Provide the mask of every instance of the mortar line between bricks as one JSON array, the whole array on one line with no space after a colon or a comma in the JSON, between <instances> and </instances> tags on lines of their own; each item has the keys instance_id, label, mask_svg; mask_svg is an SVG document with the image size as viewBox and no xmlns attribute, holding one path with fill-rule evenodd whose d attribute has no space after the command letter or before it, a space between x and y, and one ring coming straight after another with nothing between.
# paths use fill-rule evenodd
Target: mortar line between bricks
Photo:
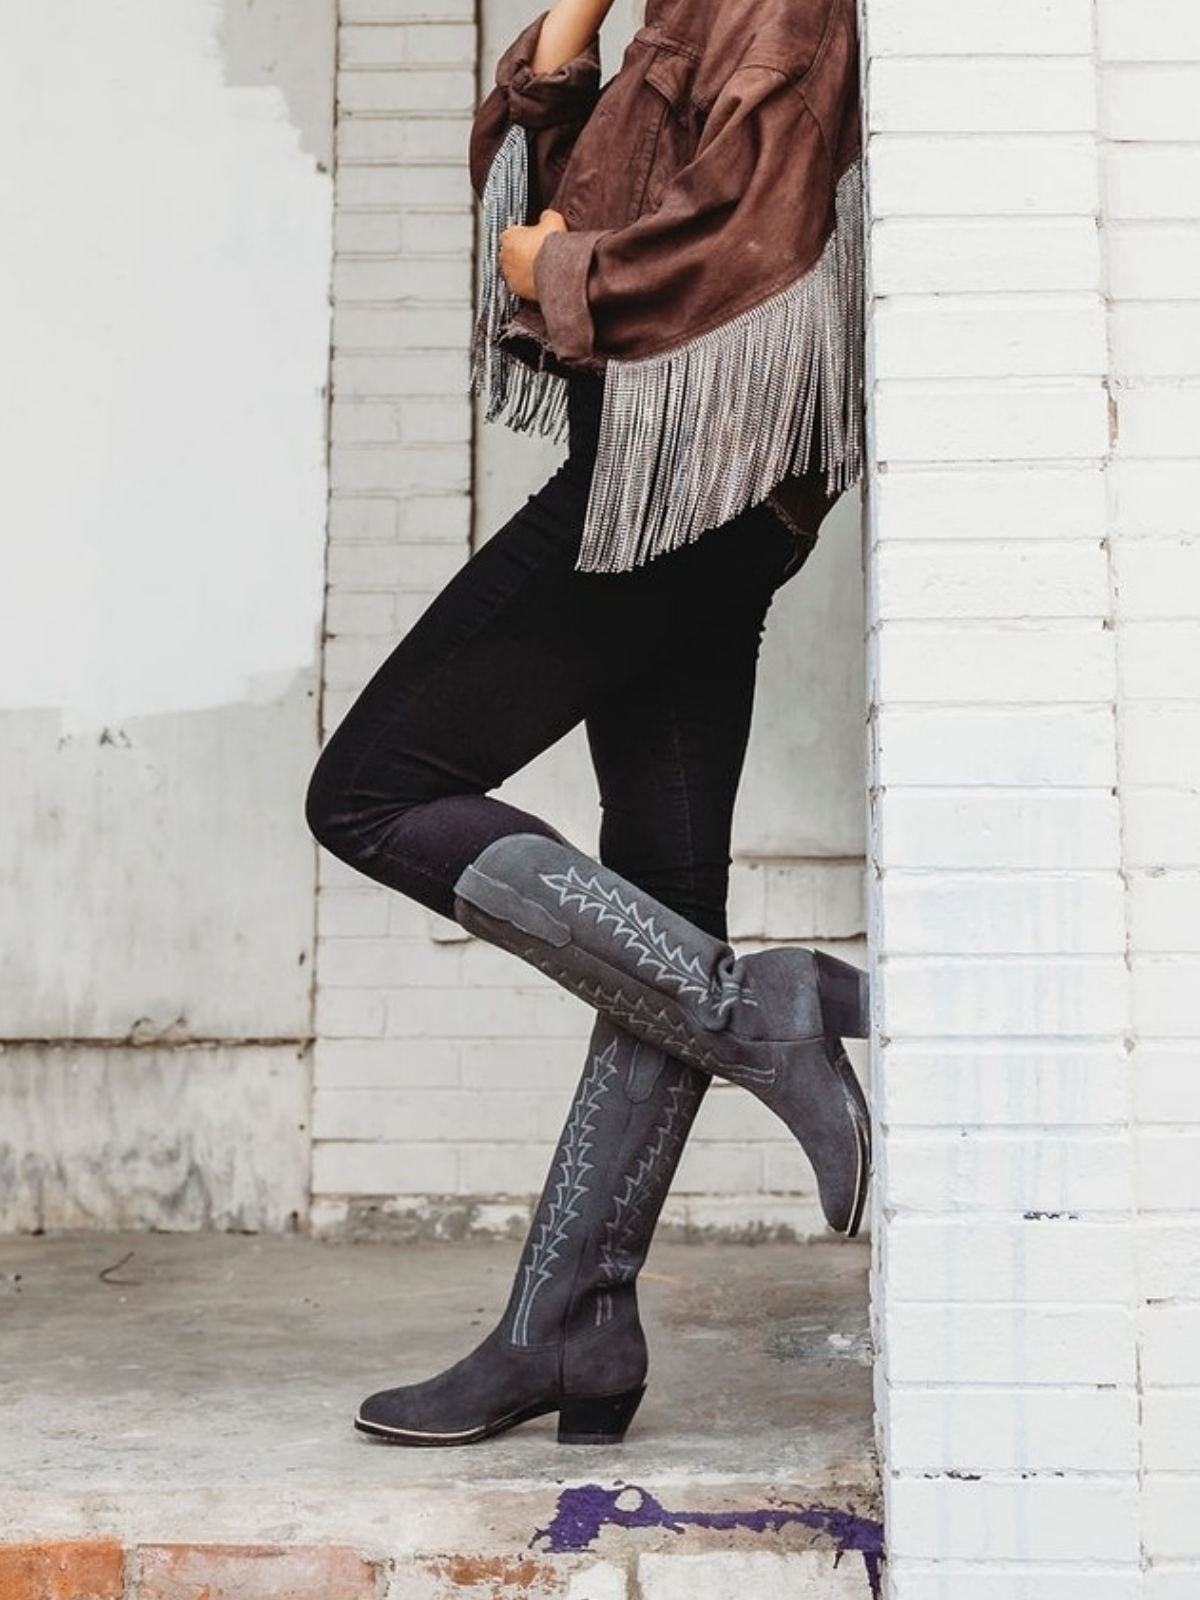
<instances>
[{"instance_id":1,"label":"mortar line between bricks","mask_svg":"<svg viewBox=\"0 0 1200 1600\"><path fill-rule=\"evenodd\" d=\"M624 1574L626 1591L624 1600L645 1600L641 1579L639 1555L633 1551L628 1558L622 1570Z\"/></svg>"},{"instance_id":2,"label":"mortar line between bricks","mask_svg":"<svg viewBox=\"0 0 1200 1600\"><path fill-rule=\"evenodd\" d=\"M949 877L956 881L965 880L969 883L984 883L1003 869L1005 876L1016 876L1023 880L1029 878L1039 882L1076 882L1080 877L1105 878L1111 875L1111 867L1087 866L1077 868L1026 866L1005 869L965 865L951 868L937 867L903 866L890 869L903 879L927 877L936 873L939 879ZM1190 866L1188 872L1197 873L1199 869ZM961 953L962 945L957 945L956 950ZM1144 872L1152 869L1140 868ZM915 954L926 954L923 950Z\"/></svg>"},{"instance_id":3,"label":"mortar line between bricks","mask_svg":"<svg viewBox=\"0 0 1200 1600\"><path fill-rule=\"evenodd\" d=\"M1084 1135L1109 1135L1114 1137L1126 1129L1129 1123L1116 1121L1083 1123L1075 1121L1035 1121L998 1124L994 1121L979 1121L968 1119L937 1123L930 1123L917 1121L883 1122L889 1132L922 1135L938 1134L953 1137L965 1133L1011 1134L1014 1139L1027 1140L1033 1131L1043 1131L1056 1137L1075 1132ZM1093 1213L1089 1211L1089 1215L1125 1215L1125 1213ZM986 1210L972 1214L987 1215ZM1193 1125L1182 1125L1191 1131ZM1004 1215L1012 1214L1007 1212L997 1212Z\"/></svg>"},{"instance_id":4,"label":"mortar line between bricks","mask_svg":"<svg viewBox=\"0 0 1200 1600\"><path fill-rule=\"evenodd\" d=\"M1046 713L1062 715L1111 707L1112 699L1056 700L1029 702L938 700L895 699L880 703L880 712L884 715L896 711L946 711L968 713L975 717L981 712L1038 714L1039 708ZM1138 707L1143 710L1164 707L1193 706L1195 697L1181 694L1176 697L1139 698ZM893 784L888 786L909 789L920 787L941 787L932 785ZM1097 783L1090 788L1111 790L1112 784ZM1177 789L1186 793L1186 785L1177 785Z\"/></svg>"},{"instance_id":5,"label":"mortar line between bricks","mask_svg":"<svg viewBox=\"0 0 1200 1600\"><path fill-rule=\"evenodd\" d=\"M1029 1297L1014 1299L984 1299L975 1295L966 1295L958 1299L948 1300L945 1295L927 1296L892 1296L892 1305L943 1305L963 1306L1000 1313L1016 1310L1053 1313L1062 1311L1083 1312L1127 1306L1127 1299L1103 1295L1084 1299L1067 1300L1050 1297ZM946 1382L942 1387L951 1392L964 1387L975 1387L974 1383ZM1017 1379L1007 1385L998 1380L1000 1387L1020 1388L1022 1384ZM1052 1379L1046 1379L1044 1385L1054 1387L1069 1387ZM1096 1386L1082 1385L1086 1388Z\"/></svg>"},{"instance_id":6,"label":"mortar line between bricks","mask_svg":"<svg viewBox=\"0 0 1200 1600\"><path fill-rule=\"evenodd\" d=\"M1066 1482L1122 1483L1128 1481L1129 1473L1123 1469L1094 1470L1047 1468L1012 1468L991 1469L986 1472L986 1479L989 1485L1012 1487L1028 1481L1046 1480ZM892 1475L897 1478L919 1481L942 1481L959 1482L970 1485L978 1481L974 1475L952 1470L902 1469ZM991 1554L990 1560L1010 1559L1013 1564L1029 1564L1029 1558L1017 1556L1005 1558Z\"/></svg>"},{"instance_id":7,"label":"mortar line between bricks","mask_svg":"<svg viewBox=\"0 0 1200 1600\"><path fill-rule=\"evenodd\" d=\"M1079 1213L1066 1210L1059 1216L1031 1220L1020 1211L958 1210L924 1210L913 1207L893 1207L888 1219L892 1225L919 1222L934 1222L948 1224L953 1229L962 1230L974 1225L1005 1225L1049 1228L1056 1225L1065 1228L1110 1228L1119 1226L1123 1216L1127 1222L1128 1213L1086 1211L1087 1221ZM995 1306L1021 1306L1028 1302L995 1300L985 1303ZM1064 1306L1093 1303L1072 1301L1056 1302L1046 1301L1047 1305ZM1107 1303L1129 1305L1127 1300ZM947 1301L957 1305L958 1301Z\"/></svg>"},{"instance_id":8,"label":"mortar line between bricks","mask_svg":"<svg viewBox=\"0 0 1200 1600\"><path fill-rule=\"evenodd\" d=\"M1030 784L992 782L975 785L944 782L940 783L906 784L889 783L883 786L889 791L902 790L907 793L933 792L955 797L983 794L991 796L1030 795ZM1055 798L1074 798L1099 792L1112 795L1112 783L1083 785L1076 783L1059 786L1048 792ZM1041 870L1069 873L1079 870L1097 870L1095 866L1086 863L1078 868L1069 867L1045 868ZM1020 863L1001 863L991 870L1006 875ZM948 866L939 864L929 870L945 871L952 869ZM1158 787L1184 789L1184 785L1163 785ZM885 715L887 708L880 702L880 709ZM974 868L982 873L989 868Z\"/></svg>"},{"instance_id":9,"label":"mortar line between bricks","mask_svg":"<svg viewBox=\"0 0 1200 1600\"><path fill-rule=\"evenodd\" d=\"M138 1600L141 1590L141 1548L135 1544L127 1544L123 1546L125 1566L126 1589L125 1600Z\"/></svg>"},{"instance_id":10,"label":"mortar line between bricks","mask_svg":"<svg viewBox=\"0 0 1200 1600\"><path fill-rule=\"evenodd\" d=\"M1100 0L1094 0L1092 11L1092 44L1096 124L1095 147L1102 302L1104 309L1110 419L1109 452L1105 463L1106 511L1105 548L1111 626L1114 633L1114 684L1113 709L1114 774L1124 926L1125 998L1129 1076L1128 1086L1130 1194L1129 1221L1137 1238L1141 1219L1140 1141L1133 1079L1135 1067L1136 1015L1133 982L1136 954L1133 893L1134 876L1129 867L1131 855L1127 809L1130 773L1123 714L1127 701L1119 574L1115 562L1114 542L1120 516L1112 470L1118 460L1120 437L1120 383L1112 273L1112 252L1107 235L1111 209L1111 166L1106 153L1113 142L1104 136L1107 80L1099 14ZM1145 1522L1147 1461L1142 1329L1142 1253L1135 1250L1130 1309L1134 1368L1136 1375L1136 1480L1138 1503L1138 1544L1142 1571L1148 1571L1152 1563Z\"/></svg>"},{"instance_id":11,"label":"mortar line between bricks","mask_svg":"<svg viewBox=\"0 0 1200 1600\"><path fill-rule=\"evenodd\" d=\"M0 1052L27 1050L50 1051L107 1051L124 1050L145 1051L162 1050L185 1051L213 1051L239 1049L308 1049L317 1041L314 1033L296 1035L270 1036L211 1036L175 1038L167 1034L144 1038L71 1036L53 1037L14 1036L0 1038Z\"/></svg>"},{"instance_id":12,"label":"mortar line between bricks","mask_svg":"<svg viewBox=\"0 0 1200 1600\"><path fill-rule=\"evenodd\" d=\"M943 63L955 63L966 66L984 59L991 69L998 64L1024 67L1031 63L1046 65L1062 63L1077 66L1091 63L1092 57L1090 51L1025 51L1001 52L993 50L985 53L976 48L970 51L893 50L877 51L872 56L872 63L902 63L935 61Z\"/></svg>"},{"instance_id":13,"label":"mortar line between bricks","mask_svg":"<svg viewBox=\"0 0 1200 1600\"><path fill-rule=\"evenodd\" d=\"M1083 967L1102 967L1119 958L1112 951L1043 951L1038 953L993 951L963 953L960 947L957 951L941 954L932 949L908 954L899 951L888 957L887 964L897 971L911 965L925 966L934 959L943 967L976 970L982 953L990 963L1002 968L1020 965L1034 965L1057 970L1065 965ZM1063 881L1070 882L1073 875L1066 875Z\"/></svg>"},{"instance_id":14,"label":"mortar line between bricks","mask_svg":"<svg viewBox=\"0 0 1200 1600\"><path fill-rule=\"evenodd\" d=\"M1018 1377L1007 1381L966 1379L955 1385L942 1380L918 1378L898 1379L892 1378L888 1385L895 1390L916 1393L934 1392L940 1394L968 1390L972 1393L1007 1394L1014 1390L1029 1387L1035 1390L1083 1395L1096 1393L1099 1387L1096 1382L1082 1383L1050 1380L1028 1385ZM1106 1384L1100 1392L1132 1395L1135 1391L1135 1382ZM1111 1475L1128 1478L1128 1472L1115 1472ZM1008 1469L1019 1476L1025 1469ZM917 1476L926 1476L918 1471Z\"/></svg>"},{"instance_id":15,"label":"mortar line between bricks","mask_svg":"<svg viewBox=\"0 0 1200 1600\"><path fill-rule=\"evenodd\" d=\"M1076 1574L1087 1576L1100 1576L1113 1572L1138 1571L1138 1563L1126 1561L1099 1561L1065 1557L1050 1557L1034 1560L1030 1558L1011 1558L988 1556L989 1564L993 1560L1011 1573L1024 1573L1036 1577L1045 1572L1060 1575ZM949 1575L979 1575L979 1562L968 1557L952 1557L942 1561L935 1557L926 1555L905 1558L909 1571L921 1573L945 1572ZM1156 1568L1170 1563L1155 1561ZM1189 1570L1194 1569L1194 1563L1185 1563Z\"/></svg>"},{"instance_id":16,"label":"mortar line between bricks","mask_svg":"<svg viewBox=\"0 0 1200 1600\"><path fill-rule=\"evenodd\" d=\"M1056 1032L1048 1030L1038 1034L1025 1035L1007 1034L1003 1036L1003 1052L997 1051L994 1044L995 1034L977 1035L946 1032L935 1034L897 1031L886 1035L888 1046L920 1047L924 1048L951 1047L959 1051L991 1048L992 1053L1010 1054L1014 1049L1045 1049L1051 1046L1111 1046L1122 1042L1124 1035L1120 1033L1092 1035L1075 1032Z\"/></svg>"}]
</instances>

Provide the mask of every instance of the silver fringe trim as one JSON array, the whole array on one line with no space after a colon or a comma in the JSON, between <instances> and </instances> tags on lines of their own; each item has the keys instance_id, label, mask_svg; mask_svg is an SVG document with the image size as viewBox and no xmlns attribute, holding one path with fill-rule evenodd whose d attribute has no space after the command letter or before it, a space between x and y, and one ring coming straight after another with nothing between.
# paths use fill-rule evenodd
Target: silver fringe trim
<instances>
[{"instance_id":1,"label":"silver fringe trim","mask_svg":"<svg viewBox=\"0 0 1200 1600\"><path fill-rule=\"evenodd\" d=\"M511 127L491 166L482 198L483 233L476 317L472 345L471 393L484 397L488 422L500 419L517 432L535 432L555 438L564 437L567 424L567 384L552 373L535 370L499 348L499 338L519 308L520 300L510 292L499 268L499 237L506 228L525 224L528 218L529 182L527 137L524 128Z\"/></svg>"},{"instance_id":2,"label":"silver fringe trim","mask_svg":"<svg viewBox=\"0 0 1200 1600\"><path fill-rule=\"evenodd\" d=\"M599 446L578 568L594 572L626 571L684 545L763 500L789 475L819 465L832 495L854 484L861 475L863 456L863 243L861 167L857 164L844 175L836 194L836 226L817 264L795 284L720 327L661 357L608 363Z\"/></svg>"}]
</instances>

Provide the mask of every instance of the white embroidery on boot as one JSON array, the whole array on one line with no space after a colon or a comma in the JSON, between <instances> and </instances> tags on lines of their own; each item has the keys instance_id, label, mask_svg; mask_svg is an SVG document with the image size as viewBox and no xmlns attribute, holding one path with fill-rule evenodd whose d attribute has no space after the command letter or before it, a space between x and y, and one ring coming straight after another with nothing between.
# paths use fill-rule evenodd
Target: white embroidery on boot
<instances>
[{"instance_id":1,"label":"white embroidery on boot","mask_svg":"<svg viewBox=\"0 0 1200 1600\"><path fill-rule=\"evenodd\" d=\"M674 987L676 993L715 1002L723 1011L740 996L724 980L716 991L704 964L696 957L686 955L680 944L674 943L656 926L654 915L643 910L634 898L625 899L614 885L607 886L594 876L583 877L573 866L562 873L539 874L542 882L557 895L561 908L572 906L595 919L597 927L608 927L630 953L636 956L639 969L648 968L663 982Z\"/></svg>"},{"instance_id":2,"label":"white embroidery on boot","mask_svg":"<svg viewBox=\"0 0 1200 1600\"><path fill-rule=\"evenodd\" d=\"M579 1218L579 1204L587 1190L587 1175L592 1169L593 1136L600 1103L616 1075L618 1043L615 1039L605 1051L592 1057L582 1081L564 1134L552 1199L539 1226L523 1275L522 1289L514 1314L510 1341L514 1346L525 1347L530 1344L529 1321L535 1300L546 1282L553 1276L553 1268L562 1251L571 1222Z\"/></svg>"},{"instance_id":3,"label":"white embroidery on boot","mask_svg":"<svg viewBox=\"0 0 1200 1600\"><path fill-rule=\"evenodd\" d=\"M657 1177L662 1163L683 1142L681 1124L696 1105L699 1097L697 1089L685 1081L671 1086L663 1117L655 1130L653 1141L642 1155L633 1171L625 1175L621 1192L615 1196L613 1213L606 1223L601 1249L600 1270L604 1284L597 1305L596 1326L607 1323L612 1317L611 1289L632 1279L637 1268L624 1253L640 1232L642 1212L658 1191Z\"/></svg>"}]
</instances>

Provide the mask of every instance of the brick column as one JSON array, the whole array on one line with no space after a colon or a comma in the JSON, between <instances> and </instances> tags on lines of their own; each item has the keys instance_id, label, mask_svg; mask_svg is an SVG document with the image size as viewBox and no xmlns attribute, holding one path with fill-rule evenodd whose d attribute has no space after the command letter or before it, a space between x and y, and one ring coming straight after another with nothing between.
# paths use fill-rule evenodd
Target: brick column
<instances>
[{"instance_id":1,"label":"brick column","mask_svg":"<svg viewBox=\"0 0 1200 1600\"><path fill-rule=\"evenodd\" d=\"M1131 1052L1136 1108L1139 1367L1141 1379L1141 1534L1145 1600L1189 1600L1200 1592L1200 944L1200 9L1181 0L1100 0L1098 8L1105 160L1105 228L1117 439L1109 484L1119 671L1120 764L1134 1000Z\"/></svg>"},{"instance_id":2,"label":"brick column","mask_svg":"<svg viewBox=\"0 0 1200 1600\"><path fill-rule=\"evenodd\" d=\"M893 1594L914 1600L1111 1600L1140 1594L1132 1141L1129 1084L1130 992L1117 737L1116 602L1106 530L1112 415L1100 221L1093 0L868 0L873 402L871 666L874 724L873 941L879 953L876 1094L883 1131L877 1271L879 1395Z\"/></svg>"},{"instance_id":3,"label":"brick column","mask_svg":"<svg viewBox=\"0 0 1200 1600\"><path fill-rule=\"evenodd\" d=\"M476 98L476 26L473 0L342 0L339 54L331 497L324 724L332 728L375 667L464 559L469 546L472 408L467 394L474 214L465 168L466 139ZM318 992L314 1122L314 1221L322 1223L325 1196L458 1191L458 1152L427 1122L454 1116L442 1100L428 1113L424 1090L438 1097L458 1088L458 1053L453 1041L423 1039L422 1008L443 997L423 986L448 981L430 970L437 957L424 912L323 858L319 901Z\"/></svg>"}]
</instances>

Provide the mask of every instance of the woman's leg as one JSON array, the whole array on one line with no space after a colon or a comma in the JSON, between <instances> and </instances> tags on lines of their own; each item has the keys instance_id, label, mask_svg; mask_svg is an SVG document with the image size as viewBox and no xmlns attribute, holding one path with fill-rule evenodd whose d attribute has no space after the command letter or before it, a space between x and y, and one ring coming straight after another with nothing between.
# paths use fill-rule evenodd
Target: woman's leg
<instances>
[{"instance_id":1,"label":"woman's leg","mask_svg":"<svg viewBox=\"0 0 1200 1600\"><path fill-rule=\"evenodd\" d=\"M722 695L721 644L739 618L758 616L796 556L792 538L767 508L759 508L647 567L619 575L584 575L573 570L592 467L585 447L454 580L368 686L317 766L308 811L317 838L346 861L536 963L646 1042L750 1088L783 1118L809 1153L830 1225L853 1234L861 1216L868 1163L866 1110L857 1081L832 1036L863 1033L866 996L858 973L810 952L770 952L738 962L726 945L622 878L597 878L587 857L571 857L548 826L485 793L614 695L653 696L681 660L693 663L698 705Z\"/></svg>"},{"instance_id":2,"label":"woman's leg","mask_svg":"<svg viewBox=\"0 0 1200 1600\"><path fill-rule=\"evenodd\" d=\"M307 806L310 825L321 843L352 866L450 917L454 912L454 885L465 868L493 841L516 832L554 834L547 824L488 796L504 781L614 695L651 695L683 658L694 662L699 681L714 682L723 641L735 617L762 611L793 555L792 538L769 511L760 510L647 567L619 575L580 574L574 570L591 480L590 414L577 410L572 452L566 466L460 571L374 677L330 741L314 773Z\"/></svg>"},{"instance_id":3,"label":"woman's leg","mask_svg":"<svg viewBox=\"0 0 1200 1600\"><path fill-rule=\"evenodd\" d=\"M604 819L600 864L557 840L509 836L489 847L459 879L456 916L468 929L529 960L620 1026L682 1060L749 1088L788 1124L812 1161L826 1218L836 1230L852 1235L860 1224L869 1173L869 1120L860 1087L841 1046L841 1035L863 1036L866 1026L865 979L841 962L803 950L783 949L737 958L723 938L730 820L747 734L759 628L734 603L723 635L680 659L680 671L607 699L588 718L601 781Z\"/></svg>"},{"instance_id":4,"label":"woman's leg","mask_svg":"<svg viewBox=\"0 0 1200 1600\"><path fill-rule=\"evenodd\" d=\"M663 1203L709 1078L601 1017L595 1025L580 1078L517 1269L509 1303L495 1330L470 1355L433 1379L370 1396L356 1418L360 1429L400 1444L443 1445L476 1442L533 1416L556 1410L563 1442L612 1443L621 1439L643 1393L647 1359L635 1288ZM717 934L724 931L732 810L748 734L758 644L769 592L744 611L729 614L718 637L698 639L661 673L654 687L640 686L612 695L588 716L588 731L603 802L602 853L607 861L643 881L681 913Z\"/></svg>"},{"instance_id":5,"label":"woman's leg","mask_svg":"<svg viewBox=\"0 0 1200 1600\"><path fill-rule=\"evenodd\" d=\"M314 832L332 851L373 877L449 915L476 864L502 842L556 844L548 825L489 797L487 793L582 718L589 718L606 794L605 849L635 863L714 932L722 913L728 841L680 850L656 830L668 794L685 833L701 822L709 777L663 773L662 756L679 750L686 723L655 733L657 712L638 721L663 690L690 701L687 724L697 735L724 728L718 742L737 756L732 776L713 782L713 814L731 806L745 737L746 699L730 740L723 710L739 702L727 683L729 640L749 639L750 692L760 624L771 594L795 560L794 542L769 510L757 510L648 568L617 576L580 575L573 570L591 473L585 447L452 582L377 674L332 740L314 775L308 806ZM539 1338L528 1295L516 1298L502 1327L475 1355L431 1384L372 1397L360 1425L412 1442L466 1442L570 1400L588 1403L565 1421L608 1438L628 1420L631 1391L612 1392L617 1355L645 1363L632 1293L645 1217L652 1222L681 1143L679 1118L647 1122L642 1086L661 1078L661 1036L610 1028L603 1048L594 1050L559 1152L579 1172L580 1140L597 1129L597 1094L610 1080L626 1084L624 1133L603 1142L613 1182L592 1191L590 1217L609 1198L626 1210L602 1223L605 1240L624 1239L629 1293L623 1297L626 1339L616 1338L601 1312L622 1302L620 1272L605 1281L606 1301L581 1265L598 1238L592 1227L573 1258L572 1278L592 1293L598 1320L585 1347L557 1321L548 1346ZM536 1283L565 1247L559 1180L552 1177L531 1236L525 1283ZM535 1398L498 1417L495 1398L532 1389ZM448 1406L467 1426L430 1426ZM488 932L490 905L471 906L472 919ZM839 1096L837 1076L809 1101ZM662 1148L646 1168L647 1141ZM568 1342L580 1368L568 1373ZM480 1422L477 1408L490 1398L489 1414ZM604 1272L619 1258L606 1248ZM628 799L640 783L642 803Z\"/></svg>"}]
</instances>

